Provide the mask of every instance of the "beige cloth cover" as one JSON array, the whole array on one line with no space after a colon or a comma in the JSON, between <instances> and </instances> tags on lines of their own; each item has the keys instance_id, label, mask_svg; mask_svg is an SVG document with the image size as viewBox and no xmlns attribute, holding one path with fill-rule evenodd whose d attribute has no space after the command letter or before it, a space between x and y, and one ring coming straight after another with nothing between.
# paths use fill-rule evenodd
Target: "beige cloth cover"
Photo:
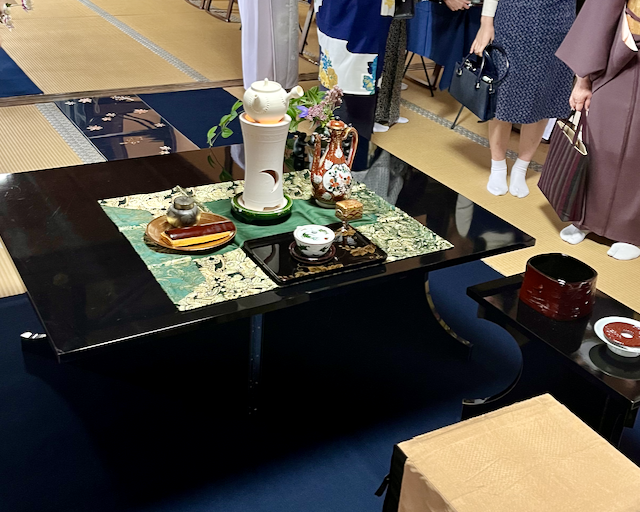
<instances>
[{"instance_id":1,"label":"beige cloth cover","mask_svg":"<svg viewBox=\"0 0 640 512\"><path fill-rule=\"evenodd\" d=\"M640 512L640 469L568 410L549 395L544 395L412 439L399 445L406 456L398 512Z\"/></svg>"}]
</instances>

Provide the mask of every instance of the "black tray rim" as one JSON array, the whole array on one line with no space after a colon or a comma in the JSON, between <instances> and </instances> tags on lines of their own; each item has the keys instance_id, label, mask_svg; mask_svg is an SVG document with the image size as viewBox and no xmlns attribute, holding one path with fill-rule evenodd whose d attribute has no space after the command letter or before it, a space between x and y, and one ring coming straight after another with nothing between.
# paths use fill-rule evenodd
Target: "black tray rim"
<instances>
[{"instance_id":1,"label":"black tray rim","mask_svg":"<svg viewBox=\"0 0 640 512\"><path fill-rule=\"evenodd\" d=\"M342 269L335 269L300 277L283 280L253 252L254 249L272 244L276 241L290 238L294 241L293 231L246 240L243 243L242 248L247 255L279 286L286 286L299 283L305 281L311 281L321 279L332 275L351 272L365 268L383 265L387 260L388 254L376 244L372 242L354 226L350 226L355 229L359 237L367 244L371 244L375 246L377 252L381 253L382 258L371 261L364 260L361 264L354 264ZM343 223L336 223L325 226L334 231L340 227Z\"/></svg>"}]
</instances>

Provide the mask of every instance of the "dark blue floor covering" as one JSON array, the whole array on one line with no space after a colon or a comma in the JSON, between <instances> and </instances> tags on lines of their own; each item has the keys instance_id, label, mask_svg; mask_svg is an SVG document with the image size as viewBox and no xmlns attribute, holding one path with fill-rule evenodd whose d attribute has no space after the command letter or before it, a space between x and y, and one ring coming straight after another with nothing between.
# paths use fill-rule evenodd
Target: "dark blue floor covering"
<instances>
[{"instance_id":1,"label":"dark blue floor covering","mask_svg":"<svg viewBox=\"0 0 640 512\"><path fill-rule=\"evenodd\" d=\"M207 148L207 134L210 128L218 124L221 117L229 113L237 99L223 89L205 89L201 90L138 95L144 102L157 112L190 140L201 148ZM239 122L237 119L228 125L235 133L227 139L219 138L216 145L242 144L242 136Z\"/></svg>"},{"instance_id":2,"label":"dark blue floor covering","mask_svg":"<svg viewBox=\"0 0 640 512\"><path fill-rule=\"evenodd\" d=\"M194 331L179 341L158 340L76 363L59 365L48 358L21 352L18 334L25 330L39 331L39 322L25 295L0 301L0 509L14 512L81 511L282 512L381 511L382 500L372 495L388 469L393 444L459 420L461 398L485 396L501 389L513 378L519 354L509 336L491 323L476 319L475 303L465 296L467 286L500 277L483 263L470 263L430 275L433 298L450 324L477 344L469 362L451 339L441 333L427 314L421 332L410 332L392 312L402 306L408 316L425 314L412 306L412 297L361 295L357 318L339 304L321 317L311 304L275 313L267 318L261 417L246 421L246 320L224 326L211 333ZM626 431L623 449L638 456L638 428ZM389 316L379 315L379 302L389 301ZM328 315L333 319L330 329L317 328Z\"/></svg>"},{"instance_id":3,"label":"dark blue floor covering","mask_svg":"<svg viewBox=\"0 0 640 512\"><path fill-rule=\"evenodd\" d=\"M42 94L42 92L28 77L22 70L7 54L1 47L0 49L0 97L7 97L38 94Z\"/></svg>"}]
</instances>

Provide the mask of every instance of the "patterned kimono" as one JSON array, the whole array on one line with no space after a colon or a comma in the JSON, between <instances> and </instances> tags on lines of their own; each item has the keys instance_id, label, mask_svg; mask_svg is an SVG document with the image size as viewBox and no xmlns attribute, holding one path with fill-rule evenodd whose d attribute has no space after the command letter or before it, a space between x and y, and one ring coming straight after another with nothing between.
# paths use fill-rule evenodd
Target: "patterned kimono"
<instances>
[{"instance_id":1,"label":"patterned kimono","mask_svg":"<svg viewBox=\"0 0 640 512\"><path fill-rule=\"evenodd\" d=\"M343 89L345 95L343 105L337 113L343 121L353 124L361 135L367 137L371 134L374 120L376 96L376 83L381 73L388 32L395 8L395 0L316 0L315 5L320 51L319 79L323 87L328 89L336 85Z\"/></svg>"},{"instance_id":2,"label":"patterned kimono","mask_svg":"<svg viewBox=\"0 0 640 512\"><path fill-rule=\"evenodd\" d=\"M298 0L239 0L239 6L242 25L242 56L244 87L249 88L253 82L266 78L280 83L284 88L289 89L298 84Z\"/></svg>"}]
</instances>

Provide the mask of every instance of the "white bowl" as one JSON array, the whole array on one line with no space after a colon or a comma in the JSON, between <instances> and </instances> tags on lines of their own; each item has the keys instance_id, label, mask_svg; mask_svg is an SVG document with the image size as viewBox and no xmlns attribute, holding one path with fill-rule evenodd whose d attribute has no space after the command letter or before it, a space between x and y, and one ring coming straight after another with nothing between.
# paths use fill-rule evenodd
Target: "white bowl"
<instances>
[{"instance_id":1,"label":"white bowl","mask_svg":"<svg viewBox=\"0 0 640 512\"><path fill-rule=\"evenodd\" d=\"M599 338L604 341L610 351L622 357L627 357L631 358L640 356L640 347L628 347L611 342L604 334L603 329L605 325L614 322L623 322L631 324L637 327L640 327L640 322L634 319L630 318L614 316L600 318L594 325L594 331Z\"/></svg>"},{"instance_id":2,"label":"white bowl","mask_svg":"<svg viewBox=\"0 0 640 512\"><path fill-rule=\"evenodd\" d=\"M328 227L320 225L304 225L296 228L294 232L294 239L299 250L304 256L313 257L321 257L327 254L335 238L335 233Z\"/></svg>"}]
</instances>

